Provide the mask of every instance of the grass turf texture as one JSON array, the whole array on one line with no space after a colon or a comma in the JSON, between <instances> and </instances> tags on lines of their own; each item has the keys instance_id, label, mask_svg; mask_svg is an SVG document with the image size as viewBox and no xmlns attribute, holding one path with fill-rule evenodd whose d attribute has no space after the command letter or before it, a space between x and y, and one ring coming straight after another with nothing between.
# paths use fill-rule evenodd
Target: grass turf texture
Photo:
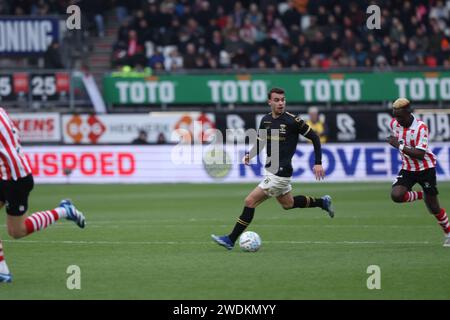
<instances>
[{"instance_id":1,"label":"grass turf texture","mask_svg":"<svg viewBox=\"0 0 450 320\"><path fill-rule=\"evenodd\" d=\"M320 209L295 209L285 212L274 199L270 199L257 208L254 220L248 230L256 231L262 237L263 245L258 253L244 253L237 246L230 252L210 241L210 233L228 234L241 212L245 195L253 188L255 184L221 185L38 185L30 198L30 212L54 207L63 197L71 197L87 217L87 228L81 231L73 223L65 221L21 240L12 240L7 237L5 227L1 227L6 259L14 277L14 283L0 285L0 299L450 299L449 281L450 248L442 248L443 234L435 219L428 214L422 201L405 204L394 204L389 197L390 187L388 183L314 184L293 184L294 194L321 195L328 193L333 197L337 216L332 220ZM69 265L78 265L81 269L81 290L67 290L66 285L67 275L66 270ZM368 290L366 286L368 265L378 265L381 269L381 290ZM441 205L450 209L450 183L441 182L439 186ZM4 224L5 212L0 220Z\"/></svg>"}]
</instances>

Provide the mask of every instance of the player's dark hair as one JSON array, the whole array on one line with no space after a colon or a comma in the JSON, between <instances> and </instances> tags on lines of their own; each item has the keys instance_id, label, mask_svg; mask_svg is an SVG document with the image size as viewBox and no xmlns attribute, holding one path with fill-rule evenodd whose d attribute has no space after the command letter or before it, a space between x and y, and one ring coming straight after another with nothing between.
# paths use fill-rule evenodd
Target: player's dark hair
<instances>
[{"instance_id":1,"label":"player's dark hair","mask_svg":"<svg viewBox=\"0 0 450 320\"><path fill-rule=\"evenodd\" d=\"M276 87L275 87L271 89L268 94L268 98L270 101L272 93L282 94L286 94L285 93L284 89Z\"/></svg>"}]
</instances>

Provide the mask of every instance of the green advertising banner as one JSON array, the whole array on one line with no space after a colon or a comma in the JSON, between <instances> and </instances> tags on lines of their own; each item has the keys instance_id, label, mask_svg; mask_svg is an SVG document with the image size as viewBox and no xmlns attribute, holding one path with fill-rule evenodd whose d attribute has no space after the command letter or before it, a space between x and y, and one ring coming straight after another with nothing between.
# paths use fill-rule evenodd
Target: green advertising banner
<instances>
[{"instance_id":1,"label":"green advertising banner","mask_svg":"<svg viewBox=\"0 0 450 320\"><path fill-rule=\"evenodd\" d=\"M105 76L104 81L104 87L105 101L110 104L197 104L238 103L264 103L267 98L267 92L273 87L280 87L285 89L288 103L361 102L371 102L392 101L399 97L405 97L414 101L429 101L450 100L450 72L386 72L372 73L324 73L292 74L245 74L223 75L177 75L155 76L144 78L134 78Z\"/></svg>"}]
</instances>

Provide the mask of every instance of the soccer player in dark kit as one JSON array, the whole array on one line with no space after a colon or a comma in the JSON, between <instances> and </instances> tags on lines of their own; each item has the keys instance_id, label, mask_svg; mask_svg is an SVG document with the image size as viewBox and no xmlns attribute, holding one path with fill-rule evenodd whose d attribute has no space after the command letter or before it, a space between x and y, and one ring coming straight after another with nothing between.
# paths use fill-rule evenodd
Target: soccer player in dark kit
<instances>
[{"instance_id":1,"label":"soccer player in dark kit","mask_svg":"<svg viewBox=\"0 0 450 320\"><path fill-rule=\"evenodd\" d=\"M329 194L316 199L310 196L300 195L294 197L291 193L292 188L291 181L293 170L291 162L296 150L299 134L311 140L314 147L315 157L314 174L317 180L323 179L325 175L321 162L321 145L319 136L306 124L304 120L285 111L286 107L285 92L280 88L272 88L268 94L268 103L271 108L271 112L262 118L259 128L257 142L243 160L246 165L266 147L267 157L265 167L265 176L263 180L245 199L243 211L231 233L223 236L212 235L212 239L218 244L230 250L234 247L235 242L251 222L254 216L255 208L270 197L275 197L282 207L287 210L295 208L311 208L318 207L326 211L330 217L334 217L334 212Z\"/></svg>"}]
</instances>

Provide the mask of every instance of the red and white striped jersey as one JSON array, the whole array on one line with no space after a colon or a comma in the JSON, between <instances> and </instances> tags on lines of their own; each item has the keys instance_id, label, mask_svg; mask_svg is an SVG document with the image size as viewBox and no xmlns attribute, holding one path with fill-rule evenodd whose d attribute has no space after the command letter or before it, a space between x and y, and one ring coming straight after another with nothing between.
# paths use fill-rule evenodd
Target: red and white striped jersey
<instances>
[{"instance_id":1,"label":"red and white striped jersey","mask_svg":"<svg viewBox=\"0 0 450 320\"><path fill-rule=\"evenodd\" d=\"M394 117L391 121L390 126L394 134L398 139L400 143L402 143L406 146L408 146L423 150L426 152L423 160L413 158L400 151L402 159L402 169L409 171L422 171L436 166L436 156L429 150L428 139L429 133L427 125L422 120L417 119L413 114L414 120L409 128L402 127Z\"/></svg>"},{"instance_id":2,"label":"red and white striped jersey","mask_svg":"<svg viewBox=\"0 0 450 320\"><path fill-rule=\"evenodd\" d=\"M31 174L31 169L27 160L21 150L22 148L20 144L18 130L13 123L4 109L0 107L0 179L5 180L16 180Z\"/></svg>"}]
</instances>

